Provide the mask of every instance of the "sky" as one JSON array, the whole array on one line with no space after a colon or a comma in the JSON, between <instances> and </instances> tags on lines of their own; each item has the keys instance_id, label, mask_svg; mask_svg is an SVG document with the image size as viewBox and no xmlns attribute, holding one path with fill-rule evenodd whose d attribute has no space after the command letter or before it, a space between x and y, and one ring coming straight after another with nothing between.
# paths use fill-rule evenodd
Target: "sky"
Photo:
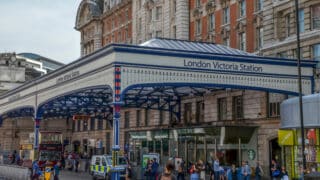
<instances>
[{"instance_id":1,"label":"sky","mask_svg":"<svg viewBox=\"0 0 320 180\"><path fill-rule=\"evenodd\" d=\"M66 64L79 58L80 56L80 32L74 30L77 10L81 0L0 0L0 53L9 52L14 52L19 53L26 52L35 53L40 55Z\"/></svg>"}]
</instances>

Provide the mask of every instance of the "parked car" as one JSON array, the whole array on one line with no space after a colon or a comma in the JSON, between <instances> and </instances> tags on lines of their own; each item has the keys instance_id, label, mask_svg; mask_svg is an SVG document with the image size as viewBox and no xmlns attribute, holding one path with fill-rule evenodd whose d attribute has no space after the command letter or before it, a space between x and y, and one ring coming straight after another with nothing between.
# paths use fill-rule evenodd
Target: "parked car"
<instances>
[{"instance_id":1,"label":"parked car","mask_svg":"<svg viewBox=\"0 0 320 180\"><path fill-rule=\"evenodd\" d=\"M102 179L110 180L111 178L112 158L112 156L110 155L93 155L91 159L90 165L90 169L89 173L92 175L93 179L97 179L104 178ZM120 175L120 179L125 179L126 173L126 168L128 167L128 163L125 157L121 156L119 156L118 159L118 166L123 170Z\"/></svg>"}]
</instances>

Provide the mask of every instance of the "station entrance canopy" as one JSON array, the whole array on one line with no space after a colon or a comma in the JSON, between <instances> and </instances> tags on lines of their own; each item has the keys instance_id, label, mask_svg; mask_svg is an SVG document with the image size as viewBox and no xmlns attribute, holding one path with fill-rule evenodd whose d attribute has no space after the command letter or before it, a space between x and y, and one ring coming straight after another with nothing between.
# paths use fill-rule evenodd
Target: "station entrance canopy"
<instances>
[{"instance_id":1,"label":"station entrance canopy","mask_svg":"<svg viewBox=\"0 0 320 180\"><path fill-rule=\"evenodd\" d=\"M112 102L121 102L124 107L137 107L153 109L160 109L173 111L179 117L179 101L181 97L189 95L200 95L220 89L227 88L260 90L294 95L298 94L296 61L291 59L261 57L235 49L216 44L203 43L164 39L153 39L138 46L117 44L112 44L90 55L84 57L49 74L27 83L0 96L0 122L7 117L22 117L29 116L41 118L54 117L69 117L76 113L85 114L97 114L106 119L108 113L112 112ZM316 62L304 60L302 64L302 75L303 95L312 94L314 86L313 71Z\"/></svg>"},{"instance_id":2,"label":"station entrance canopy","mask_svg":"<svg viewBox=\"0 0 320 180\"><path fill-rule=\"evenodd\" d=\"M39 122L40 118L59 117L71 117L75 114L95 114L105 119L113 119L114 137L114 149L118 150L120 107L134 107L172 111L179 120L180 112L180 97L192 95L196 96L227 88L256 90L297 95L298 93L297 62L291 59L261 57L224 46L216 44L203 43L165 39L153 39L138 46L134 45L112 44L103 48L96 52L81 58L57 70L21 86L0 96L0 121L8 117L27 116L32 116L36 119L35 128L39 128ZM302 76L303 94L312 94L314 85L313 72L316 65L315 61L304 60L301 64L302 70Z\"/></svg>"}]
</instances>

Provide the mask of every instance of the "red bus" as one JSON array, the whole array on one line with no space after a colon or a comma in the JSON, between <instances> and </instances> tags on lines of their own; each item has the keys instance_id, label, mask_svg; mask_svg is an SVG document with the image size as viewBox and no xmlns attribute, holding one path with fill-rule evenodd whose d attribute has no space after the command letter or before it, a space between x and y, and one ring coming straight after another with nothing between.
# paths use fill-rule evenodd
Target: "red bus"
<instances>
[{"instance_id":1,"label":"red bus","mask_svg":"<svg viewBox=\"0 0 320 180\"><path fill-rule=\"evenodd\" d=\"M58 161L60 161L63 154L62 133L63 132L55 131L40 131L39 138L39 165L40 167L44 167L44 165L54 166Z\"/></svg>"}]
</instances>

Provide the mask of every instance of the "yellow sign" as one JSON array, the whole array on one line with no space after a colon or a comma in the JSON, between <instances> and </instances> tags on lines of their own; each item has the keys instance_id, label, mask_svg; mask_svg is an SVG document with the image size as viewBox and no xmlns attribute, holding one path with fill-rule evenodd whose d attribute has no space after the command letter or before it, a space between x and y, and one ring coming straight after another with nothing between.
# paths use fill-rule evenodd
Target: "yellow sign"
<instances>
[{"instance_id":1,"label":"yellow sign","mask_svg":"<svg viewBox=\"0 0 320 180\"><path fill-rule=\"evenodd\" d=\"M31 144L23 144L21 145L20 146L20 150L32 150L33 149L33 145Z\"/></svg>"},{"instance_id":2,"label":"yellow sign","mask_svg":"<svg viewBox=\"0 0 320 180\"><path fill-rule=\"evenodd\" d=\"M279 145L294 145L294 131L292 130L278 130L278 141Z\"/></svg>"}]
</instances>

